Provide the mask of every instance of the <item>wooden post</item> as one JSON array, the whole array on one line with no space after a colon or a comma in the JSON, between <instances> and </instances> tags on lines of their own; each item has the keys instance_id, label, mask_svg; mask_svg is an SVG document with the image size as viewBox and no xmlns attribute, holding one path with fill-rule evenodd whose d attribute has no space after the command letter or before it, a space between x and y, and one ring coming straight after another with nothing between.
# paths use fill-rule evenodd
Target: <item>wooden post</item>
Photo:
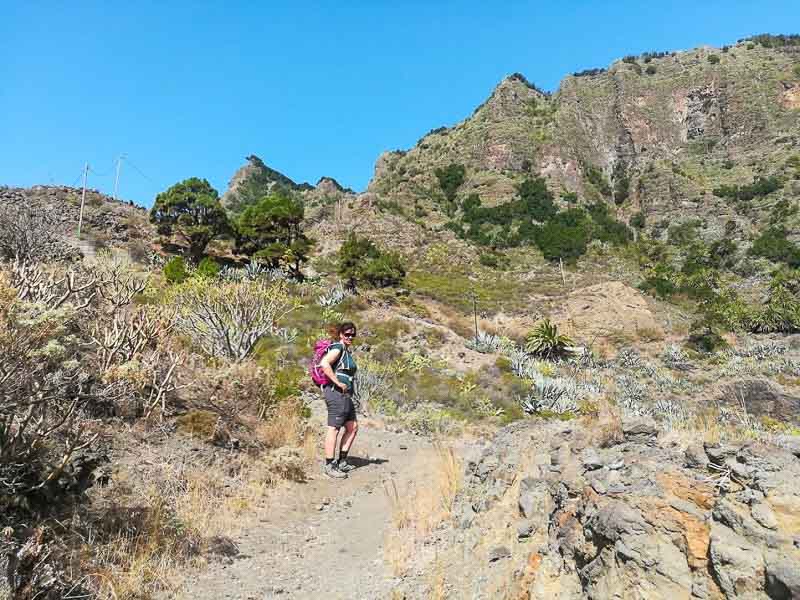
<instances>
[{"instance_id":1,"label":"wooden post","mask_svg":"<svg viewBox=\"0 0 800 600\"><path fill-rule=\"evenodd\" d=\"M475 330L475 341L477 345L478 339L478 330L477 311L477 307L476 294L474 290L471 291L473 303L473 310Z\"/></svg>"},{"instance_id":2,"label":"wooden post","mask_svg":"<svg viewBox=\"0 0 800 600\"><path fill-rule=\"evenodd\" d=\"M89 167L88 161L85 165L83 177L83 187L80 207L78 228L77 231L77 236L79 240L81 236L81 233L83 214L85 204L85 200Z\"/></svg>"}]
</instances>

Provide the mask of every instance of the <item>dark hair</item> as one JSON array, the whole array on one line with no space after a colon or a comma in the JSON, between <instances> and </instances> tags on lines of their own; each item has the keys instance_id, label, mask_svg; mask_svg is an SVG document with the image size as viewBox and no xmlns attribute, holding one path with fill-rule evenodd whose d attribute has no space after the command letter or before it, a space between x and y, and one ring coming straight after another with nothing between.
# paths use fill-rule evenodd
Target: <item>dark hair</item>
<instances>
[{"instance_id":1,"label":"dark hair","mask_svg":"<svg viewBox=\"0 0 800 600\"><path fill-rule=\"evenodd\" d=\"M341 334L347 331L351 330L355 333L358 331L355 324L351 322L343 322L338 324L334 324L330 326L329 331L330 336L335 339L338 339Z\"/></svg>"}]
</instances>

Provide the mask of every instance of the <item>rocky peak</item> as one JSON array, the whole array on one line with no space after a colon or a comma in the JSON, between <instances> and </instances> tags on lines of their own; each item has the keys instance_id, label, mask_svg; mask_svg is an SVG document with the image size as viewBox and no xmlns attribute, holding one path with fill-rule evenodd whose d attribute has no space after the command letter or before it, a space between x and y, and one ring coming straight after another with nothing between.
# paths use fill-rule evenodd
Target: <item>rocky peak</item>
<instances>
[{"instance_id":1,"label":"rocky peak","mask_svg":"<svg viewBox=\"0 0 800 600\"><path fill-rule=\"evenodd\" d=\"M257 155L249 155L246 159L247 163L238 169L231 179L227 190L220 199L224 207L233 212L238 212L246 205L259 198L279 188L295 191L309 189L310 187L307 183L299 184L280 172L269 167Z\"/></svg>"},{"instance_id":2,"label":"rocky peak","mask_svg":"<svg viewBox=\"0 0 800 600\"><path fill-rule=\"evenodd\" d=\"M335 194L347 192L333 177L324 176L320 178L315 187L317 191L328 194Z\"/></svg>"},{"instance_id":3,"label":"rocky peak","mask_svg":"<svg viewBox=\"0 0 800 600\"><path fill-rule=\"evenodd\" d=\"M495 88L486 102L476 110L476 115L485 115L491 120L495 121L524 116L528 107L540 100L547 100L547 94L528 81L521 73L515 73L503 79Z\"/></svg>"}]
</instances>

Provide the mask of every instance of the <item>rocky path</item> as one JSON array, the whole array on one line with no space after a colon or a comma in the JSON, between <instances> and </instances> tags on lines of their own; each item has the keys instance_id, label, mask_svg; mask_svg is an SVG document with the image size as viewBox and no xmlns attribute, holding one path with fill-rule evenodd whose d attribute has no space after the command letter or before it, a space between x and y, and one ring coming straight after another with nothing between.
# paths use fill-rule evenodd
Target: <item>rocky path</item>
<instances>
[{"instance_id":1,"label":"rocky path","mask_svg":"<svg viewBox=\"0 0 800 600\"><path fill-rule=\"evenodd\" d=\"M294 484L276 492L274 497L254 520L254 524L237 540L239 555L225 563L212 563L206 570L189 575L178 597L194 600L245 599L283 599L324 597L328 599L387 599L398 583L383 556L384 535L391 518L391 505L383 487L393 482L402 488L410 479L420 476L419 465L424 463L425 453L433 451L428 441L407 433L394 433L363 422L352 453L357 467L346 480L330 480L315 466L307 483Z\"/></svg>"}]
</instances>

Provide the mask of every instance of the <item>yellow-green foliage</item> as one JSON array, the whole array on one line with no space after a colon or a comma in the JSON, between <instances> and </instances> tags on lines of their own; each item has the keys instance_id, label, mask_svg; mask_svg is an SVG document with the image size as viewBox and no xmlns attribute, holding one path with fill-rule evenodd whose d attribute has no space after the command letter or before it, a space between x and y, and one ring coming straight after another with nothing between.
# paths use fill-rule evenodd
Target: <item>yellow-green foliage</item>
<instances>
[{"instance_id":1,"label":"yellow-green foliage","mask_svg":"<svg viewBox=\"0 0 800 600\"><path fill-rule=\"evenodd\" d=\"M474 282L465 275L456 272L440 273L420 270L409 273L406 280L407 285L416 292L453 307L465 313L472 312L472 294L474 290L480 310L491 313L506 309L521 309L526 303L524 286L512 278L499 276L477 278Z\"/></svg>"}]
</instances>

